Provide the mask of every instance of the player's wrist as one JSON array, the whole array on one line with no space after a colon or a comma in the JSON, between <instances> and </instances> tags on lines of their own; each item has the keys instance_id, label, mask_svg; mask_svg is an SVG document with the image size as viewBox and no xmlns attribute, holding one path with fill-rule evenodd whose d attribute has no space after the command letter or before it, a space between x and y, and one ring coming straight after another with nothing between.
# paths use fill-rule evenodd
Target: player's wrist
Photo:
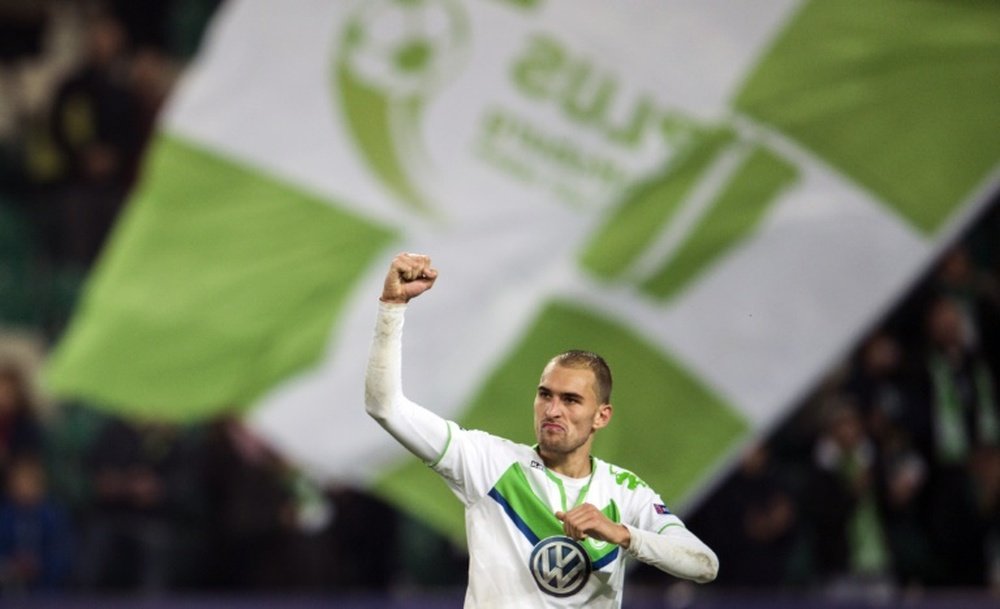
<instances>
[{"instance_id":1,"label":"player's wrist","mask_svg":"<svg viewBox=\"0 0 1000 609\"><path fill-rule=\"evenodd\" d=\"M384 314L398 315L408 307L408 302L399 302L385 301L380 298L378 301L378 310Z\"/></svg>"},{"instance_id":2,"label":"player's wrist","mask_svg":"<svg viewBox=\"0 0 1000 609\"><path fill-rule=\"evenodd\" d=\"M628 549L631 543L631 533L628 527L623 524L619 524L618 527L620 535L616 543L618 545L624 549Z\"/></svg>"}]
</instances>

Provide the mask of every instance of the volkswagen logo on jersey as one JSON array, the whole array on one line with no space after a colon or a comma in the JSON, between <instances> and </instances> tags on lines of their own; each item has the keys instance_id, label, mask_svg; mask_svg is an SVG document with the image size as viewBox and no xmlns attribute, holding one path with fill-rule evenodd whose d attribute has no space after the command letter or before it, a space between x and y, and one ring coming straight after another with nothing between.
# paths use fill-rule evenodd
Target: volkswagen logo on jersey
<instances>
[{"instance_id":1,"label":"volkswagen logo on jersey","mask_svg":"<svg viewBox=\"0 0 1000 609\"><path fill-rule=\"evenodd\" d=\"M592 569L589 557L583 547L573 539L563 536L555 536L543 539L534 547L529 559L530 570L539 588L547 594L558 597L567 597L579 592L586 584Z\"/></svg>"}]
</instances>

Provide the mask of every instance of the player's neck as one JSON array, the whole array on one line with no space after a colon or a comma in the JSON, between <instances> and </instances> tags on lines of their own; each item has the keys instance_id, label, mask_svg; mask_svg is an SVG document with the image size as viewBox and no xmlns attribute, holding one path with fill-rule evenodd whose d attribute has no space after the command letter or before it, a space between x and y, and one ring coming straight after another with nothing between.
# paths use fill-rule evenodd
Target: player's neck
<instances>
[{"instance_id":1,"label":"player's neck","mask_svg":"<svg viewBox=\"0 0 1000 609\"><path fill-rule=\"evenodd\" d=\"M538 453L548 469L570 478L583 478L588 477L591 473L592 465L589 450L583 450L583 447L579 450L564 454L551 454L538 447Z\"/></svg>"}]
</instances>

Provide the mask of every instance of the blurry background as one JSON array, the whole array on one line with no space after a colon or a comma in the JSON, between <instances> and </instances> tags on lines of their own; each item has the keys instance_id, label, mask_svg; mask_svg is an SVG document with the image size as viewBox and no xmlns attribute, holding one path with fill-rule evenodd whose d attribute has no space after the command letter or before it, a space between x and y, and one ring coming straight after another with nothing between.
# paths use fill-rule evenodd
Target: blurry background
<instances>
[{"instance_id":1,"label":"blurry background","mask_svg":"<svg viewBox=\"0 0 1000 609\"><path fill-rule=\"evenodd\" d=\"M317 481L233 413L185 424L134 419L74 398L54 398L42 388L41 368L65 330L86 279L136 179L159 112L195 52L219 0L125 0L114 2L0 0L0 471L4 480L0 513L0 595L28 607L58 598L66 606L109 606L105 596L153 599L164 607L194 603L193 598L239 597L247 607L318 603L324 606L458 606L467 558L460 542L350 481ZM931 261L875 318L813 385L751 442L736 445L725 466L686 507L681 516L720 556L722 568L717 583L698 589L641 566L631 576L626 607L864 605L904 599L916 606L988 606L1000 596L1000 416L995 371L1000 369L1000 205L994 193L953 235L944 235ZM647 465L628 462L641 476ZM981 126L996 136L1000 124Z\"/></svg>"}]
</instances>

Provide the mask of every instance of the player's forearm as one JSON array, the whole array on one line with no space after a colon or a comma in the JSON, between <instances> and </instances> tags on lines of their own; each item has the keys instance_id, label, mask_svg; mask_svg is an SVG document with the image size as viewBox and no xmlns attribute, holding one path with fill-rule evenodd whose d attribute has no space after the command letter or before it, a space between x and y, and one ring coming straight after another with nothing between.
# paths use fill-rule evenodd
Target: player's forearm
<instances>
[{"instance_id":1,"label":"player's forearm","mask_svg":"<svg viewBox=\"0 0 1000 609\"><path fill-rule=\"evenodd\" d=\"M628 526L630 537L626 551L635 558L672 575L700 583L708 583L716 578L719 566L718 559L715 553L692 533L682 526L671 526L659 534Z\"/></svg>"},{"instance_id":2,"label":"player's forearm","mask_svg":"<svg viewBox=\"0 0 1000 609\"><path fill-rule=\"evenodd\" d=\"M389 417L402 395L401 378L401 351L402 329L404 321L405 304L391 304L380 301L374 335L367 365L365 381L365 397L366 411L375 419L381 421Z\"/></svg>"},{"instance_id":3,"label":"player's forearm","mask_svg":"<svg viewBox=\"0 0 1000 609\"><path fill-rule=\"evenodd\" d=\"M447 422L437 415L408 400L403 394L401 376L402 330L406 305L380 302L378 316L365 376L365 397L366 411L405 447L421 459L428 462L436 460L447 444L449 432Z\"/></svg>"}]
</instances>

